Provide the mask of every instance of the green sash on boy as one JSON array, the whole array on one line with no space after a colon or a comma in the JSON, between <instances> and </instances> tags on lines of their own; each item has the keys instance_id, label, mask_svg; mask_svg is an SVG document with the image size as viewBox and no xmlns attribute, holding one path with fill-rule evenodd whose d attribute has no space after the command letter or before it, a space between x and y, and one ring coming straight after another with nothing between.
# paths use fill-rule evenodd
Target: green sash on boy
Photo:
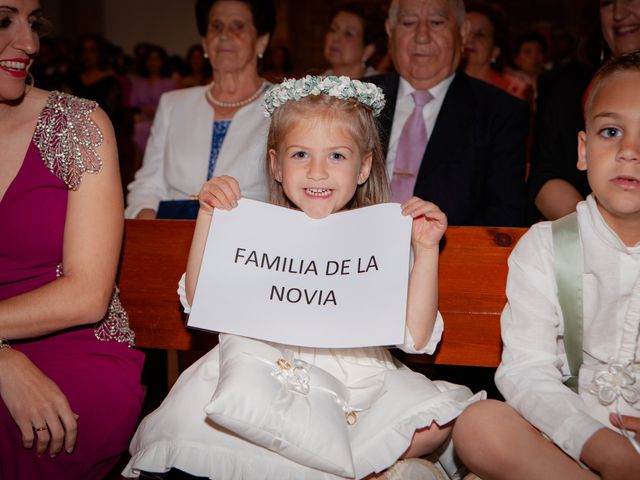
<instances>
[{"instance_id":1,"label":"green sash on boy","mask_svg":"<svg viewBox=\"0 0 640 480\"><path fill-rule=\"evenodd\" d=\"M575 212L552 222L552 230L554 250L554 268L558 290L557 294L564 321L564 344L571 376L566 380L565 384L574 391L578 393L578 379L579 369L582 362L583 330L583 252L578 225L577 215Z\"/></svg>"}]
</instances>

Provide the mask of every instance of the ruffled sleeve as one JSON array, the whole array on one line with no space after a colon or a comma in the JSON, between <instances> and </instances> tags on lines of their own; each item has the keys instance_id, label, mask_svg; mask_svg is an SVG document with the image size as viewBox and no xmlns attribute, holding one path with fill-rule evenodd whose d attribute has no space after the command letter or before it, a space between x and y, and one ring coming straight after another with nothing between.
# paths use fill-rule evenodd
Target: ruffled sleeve
<instances>
[{"instance_id":1,"label":"ruffled sleeve","mask_svg":"<svg viewBox=\"0 0 640 480\"><path fill-rule=\"evenodd\" d=\"M187 300L186 293L186 273L183 273L180 279L178 284L178 288L177 292L181 303L182 304L184 313L189 314L191 307Z\"/></svg>"},{"instance_id":2,"label":"ruffled sleeve","mask_svg":"<svg viewBox=\"0 0 640 480\"><path fill-rule=\"evenodd\" d=\"M429 340L425 346L419 350L415 348L415 342L408 328L405 323L405 340L403 345L397 345L398 348L407 353L416 354L433 354L437 346L441 339L444 328L443 318L438 310L432 334Z\"/></svg>"}]
</instances>

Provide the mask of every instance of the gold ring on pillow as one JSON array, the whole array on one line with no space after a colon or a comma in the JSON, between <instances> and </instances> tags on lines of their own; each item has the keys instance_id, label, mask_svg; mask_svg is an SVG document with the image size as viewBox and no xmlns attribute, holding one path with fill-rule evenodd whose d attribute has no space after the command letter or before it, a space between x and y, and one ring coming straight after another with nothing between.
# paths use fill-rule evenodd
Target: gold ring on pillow
<instances>
[{"instance_id":1,"label":"gold ring on pillow","mask_svg":"<svg viewBox=\"0 0 640 480\"><path fill-rule=\"evenodd\" d=\"M279 358L276 363L278 367L279 367L284 370L288 370L291 369L291 365L288 361L283 358Z\"/></svg>"}]
</instances>

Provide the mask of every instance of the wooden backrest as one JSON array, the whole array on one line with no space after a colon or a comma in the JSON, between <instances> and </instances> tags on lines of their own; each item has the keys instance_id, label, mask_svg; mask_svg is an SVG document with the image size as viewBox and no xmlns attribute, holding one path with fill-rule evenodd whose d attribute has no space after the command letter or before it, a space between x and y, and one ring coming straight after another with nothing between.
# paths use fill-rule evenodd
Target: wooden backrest
<instances>
[{"instance_id":1,"label":"wooden backrest","mask_svg":"<svg viewBox=\"0 0 640 480\"><path fill-rule=\"evenodd\" d=\"M499 363L501 347L499 327L499 317L505 302L505 284L507 272L507 259L514 245L526 229L473 227L449 227L440 260L439 275L439 308L445 321L445 333L436 355L423 359L437 364L458 365L495 366ZM178 281L184 270L195 222L170 220L127 220L118 279L122 302L129 314L131 326L136 331L136 344L140 347L185 350L208 350L218 341L215 334L187 329L176 291Z\"/></svg>"},{"instance_id":2,"label":"wooden backrest","mask_svg":"<svg viewBox=\"0 0 640 480\"><path fill-rule=\"evenodd\" d=\"M124 239L117 281L121 294L121 300L129 315L130 323L136 334L136 345L140 347L182 350L196 349L207 350L216 344L218 335L186 329L185 325L186 317L183 313L177 294L178 281L185 270L195 221L177 220L126 220Z\"/></svg>"},{"instance_id":3,"label":"wooden backrest","mask_svg":"<svg viewBox=\"0 0 640 480\"><path fill-rule=\"evenodd\" d=\"M505 286L508 271L507 260L511 251L521 236L526 232L526 228L460 227L448 227L446 234L446 243L441 253L439 265L439 309L444 319L445 327L442 340L435 355L434 363L450 365L494 366L499 365L502 346L500 335L500 315L506 302Z\"/></svg>"}]
</instances>

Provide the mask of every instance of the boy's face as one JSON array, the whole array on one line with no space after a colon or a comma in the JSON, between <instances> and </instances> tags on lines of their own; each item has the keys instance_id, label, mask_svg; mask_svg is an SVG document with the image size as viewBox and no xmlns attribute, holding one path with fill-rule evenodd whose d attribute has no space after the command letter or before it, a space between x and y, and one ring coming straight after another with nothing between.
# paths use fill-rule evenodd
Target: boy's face
<instances>
[{"instance_id":1,"label":"boy's face","mask_svg":"<svg viewBox=\"0 0 640 480\"><path fill-rule=\"evenodd\" d=\"M319 118L302 118L294 123L282 138L277 153L274 149L269 151L272 174L277 181L281 183L285 194L289 200L310 217L315 218L324 218L330 214L344 209L355 193L358 184L362 184L368 177L371 166L372 154L361 152L358 145L339 120L332 120L326 117Z\"/></svg>"},{"instance_id":2,"label":"boy's face","mask_svg":"<svg viewBox=\"0 0 640 480\"><path fill-rule=\"evenodd\" d=\"M614 228L622 221L631 219L640 221L640 96L637 89L640 84L640 71L614 73L601 84L586 114L586 132L580 132L578 150L579 157L577 166L581 170L587 170L588 180L603 216L609 225Z\"/></svg>"}]
</instances>

